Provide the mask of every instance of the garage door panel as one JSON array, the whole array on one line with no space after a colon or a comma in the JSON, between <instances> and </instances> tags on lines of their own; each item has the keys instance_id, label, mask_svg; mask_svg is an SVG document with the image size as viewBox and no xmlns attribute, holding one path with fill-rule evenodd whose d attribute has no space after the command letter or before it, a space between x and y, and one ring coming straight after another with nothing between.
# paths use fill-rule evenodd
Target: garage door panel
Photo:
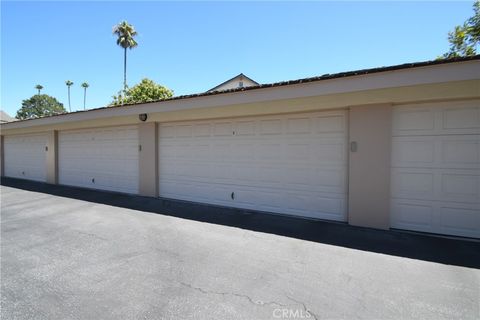
<instances>
[{"instance_id":1,"label":"garage door panel","mask_svg":"<svg viewBox=\"0 0 480 320\"><path fill-rule=\"evenodd\" d=\"M159 156L159 160L161 160L160 162L171 160L176 158L176 147L173 143L167 142L161 142L163 143L159 143L159 149L162 149L162 153ZM168 137L164 140L167 141Z\"/></svg>"},{"instance_id":2,"label":"garage door panel","mask_svg":"<svg viewBox=\"0 0 480 320\"><path fill-rule=\"evenodd\" d=\"M259 180L259 176L260 172L257 166L242 163L240 164L236 164L231 167L231 172L225 172L224 178L230 177L234 179L237 185L249 185ZM277 168L277 175L273 178L275 179L274 183L278 183L278 181L282 179L280 173Z\"/></svg>"},{"instance_id":3,"label":"garage door panel","mask_svg":"<svg viewBox=\"0 0 480 320\"><path fill-rule=\"evenodd\" d=\"M163 141L167 141L169 139L174 139L175 137L176 125L170 125L164 124L161 126L159 126L158 130L159 136L161 136Z\"/></svg>"},{"instance_id":4,"label":"garage door panel","mask_svg":"<svg viewBox=\"0 0 480 320\"><path fill-rule=\"evenodd\" d=\"M43 134L34 134L30 135L8 136L4 138L4 171L5 176L10 177L46 182L46 174L47 168L46 155L47 135Z\"/></svg>"},{"instance_id":5,"label":"garage door panel","mask_svg":"<svg viewBox=\"0 0 480 320\"><path fill-rule=\"evenodd\" d=\"M243 186L235 190L235 200L228 199L227 205L232 206L237 206L242 208L253 209L264 211L276 212L313 217L318 217L318 210L324 214L323 218L342 221L345 202L342 194L335 194L316 192L298 192L287 190L276 190L269 188L263 188Z\"/></svg>"},{"instance_id":6,"label":"garage door panel","mask_svg":"<svg viewBox=\"0 0 480 320\"><path fill-rule=\"evenodd\" d=\"M454 166L459 167L461 166L471 168L480 168L480 135L476 136L456 137L442 140L441 151L441 161L448 166Z\"/></svg>"},{"instance_id":7,"label":"garage door panel","mask_svg":"<svg viewBox=\"0 0 480 320\"><path fill-rule=\"evenodd\" d=\"M138 193L139 156L138 151L138 126L126 126L97 129L86 129L71 131L63 131L59 133L59 183L61 184L128 193Z\"/></svg>"},{"instance_id":8,"label":"garage door panel","mask_svg":"<svg viewBox=\"0 0 480 320\"><path fill-rule=\"evenodd\" d=\"M251 165L240 164L236 165L229 165L205 163L163 161L160 165L160 170L164 179L176 179L180 181L190 182L217 183L228 183L235 186L244 186L255 185L259 187L270 188L276 188L280 185L287 185L290 190L311 190L325 192L342 193L345 189L345 173L342 168L336 167L328 168L321 170L315 167L298 167Z\"/></svg>"},{"instance_id":9,"label":"garage door panel","mask_svg":"<svg viewBox=\"0 0 480 320\"><path fill-rule=\"evenodd\" d=\"M433 131L435 128L435 114L432 108L418 107L414 108L407 108L409 107L395 109L394 114L394 119L393 124L394 134L400 134L411 135L413 130L416 134L420 133L424 134L429 131Z\"/></svg>"},{"instance_id":10,"label":"garage door panel","mask_svg":"<svg viewBox=\"0 0 480 320\"><path fill-rule=\"evenodd\" d=\"M393 166L402 167L419 167L417 166L431 167L434 165L435 153L434 139L431 137L410 138L405 138L394 138L392 144L392 156Z\"/></svg>"},{"instance_id":11,"label":"garage door panel","mask_svg":"<svg viewBox=\"0 0 480 320\"><path fill-rule=\"evenodd\" d=\"M231 151L231 145L226 142L217 142L212 145L212 155L211 159L216 162L216 159L221 160L229 160L233 159Z\"/></svg>"},{"instance_id":12,"label":"garage door panel","mask_svg":"<svg viewBox=\"0 0 480 320\"><path fill-rule=\"evenodd\" d=\"M201 143L192 146L191 149L193 150L191 150L195 155L197 160L202 161L200 160L205 160L209 159L210 155L210 146L209 144L205 144L200 142Z\"/></svg>"},{"instance_id":13,"label":"garage door panel","mask_svg":"<svg viewBox=\"0 0 480 320\"><path fill-rule=\"evenodd\" d=\"M302 161L310 159L309 158L310 143L304 143L298 142L300 143L288 143L286 146L286 157L288 161Z\"/></svg>"},{"instance_id":14,"label":"garage door panel","mask_svg":"<svg viewBox=\"0 0 480 320\"><path fill-rule=\"evenodd\" d=\"M323 134L328 133L337 133L341 135L345 133L346 128L345 116L342 114L332 114L330 115L318 116L314 118L314 122L315 130L314 132Z\"/></svg>"},{"instance_id":15,"label":"garage door panel","mask_svg":"<svg viewBox=\"0 0 480 320\"><path fill-rule=\"evenodd\" d=\"M273 191L269 189L258 190L258 188L251 188L245 187L243 188L237 188L235 194L235 199L230 199L232 203L236 206L243 208L260 210L265 211L273 211L277 212L286 206L286 202L285 201L282 193Z\"/></svg>"},{"instance_id":16,"label":"garage door panel","mask_svg":"<svg viewBox=\"0 0 480 320\"><path fill-rule=\"evenodd\" d=\"M451 102L439 104L437 103L396 107L393 112L393 136L440 135L463 134L480 134L480 102L464 101L462 102Z\"/></svg>"},{"instance_id":17,"label":"garage door panel","mask_svg":"<svg viewBox=\"0 0 480 320\"><path fill-rule=\"evenodd\" d=\"M215 122L213 126L213 132L214 136L220 137L224 137L226 136L230 137L232 135L233 131L233 123L231 122Z\"/></svg>"},{"instance_id":18,"label":"garage door panel","mask_svg":"<svg viewBox=\"0 0 480 320\"><path fill-rule=\"evenodd\" d=\"M396 228L435 233L439 233L472 237L480 237L480 207L476 204L468 204L455 202L394 199L392 202L392 226Z\"/></svg>"},{"instance_id":19,"label":"garage door panel","mask_svg":"<svg viewBox=\"0 0 480 320\"><path fill-rule=\"evenodd\" d=\"M405 169L393 169L391 180L392 190L391 190L394 197L405 198L414 198L421 199L434 197L434 176L432 171Z\"/></svg>"},{"instance_id":20,"label":"garage door panel","mask_svg":"<svg viewBox=\"0 0 480 320\"><path fill-rule=\"evenodd\" d=\"M479 174L464 172L457 173L441 173L441 197L449 199L455 199L461 201L467 202L480 203L480 187L479 189L480 181L480 172Z\"/></svg>"},{"instance_id":21,"label":"garage door panel","mask_svg":"<svg viewBox=\"0 0 480 320\"><path fill-rule=\"evenodd\" d=\"M252 120L248 120L242 121L244 120L240 120L235 123L235 127L236 135L244 137L251 137L255 135L256 131L256 122Z\"/></svg>"},{"instance_id":22,"label":"garage door panel","mask_svg":"<svg viewBox=\"0 0 480 320\"><path fill-rule=\"evenodd\" d=\"M314 160L321 161L322 163L329 164L333 163L344 162L346 157L345 156L345 144L337 140L335 141L326 141L322 143L318 142L313 146L315 147L313 150Z\"/></svg>"},{"instance_id":23,"label":"garage door panel","mask_svg":"<svg viewBox=\"0 0 480 320\"><path fill-rule=\"evenodd\" d=\"M397 198L422 199L428 199L438 201L442 200L473 203L480 203L480 172L476 170L439 169L393 168L391 177L392 197Z\"/></svg>"},{"instance_id":24,"label":"garage door panel","mask_svg":"<svg viewBox=\"0 0 480 320\"><path fill-rule=\"evenodd\" d=\"M222 185L214 185L208 182L190 181L183 181L166 179L158 185L161 191L162 197L198 202L211 203L221 205L229 205L228 200L230 197L230 193L226 193Z\"/></svg>"},{"instance_id":25,"label":"garage door panel","mask_svg":"<svg viewBox=\"0 0 480 320\"><path fill-rule=\"evenodd\" d=\"M459 235L465 235L475 237L480 237L480 214L479 216L480 207L474 208L460 208L454 204L450 205L447 204L441 207L441 225L444 233Z\"/></svg>"},{"instance_id":26,"label":"garage door panel","mask_svg":"<svg viewBox=\"0 0 480 320\"><path fill-rule=\"evenodd\" d=\"M246 141L242 143L235 143L231 149L231 155L235 162L248 162L254 159L255 157L255 144L252 142Z\"/></svg>"},{"instance_id":27,"label":"garage door panel","mask_svg":"<svg viewBox=\"0 0 480 320\"><path fill-rule=\"evenodd\" d=\"M343 198L341 194L325 193L319 193L310 197L309 197L308 201L311 205L312 208L320 208L321 211L325 213L328 218L335 220L341 220L342 213L345 209L346 202L344 198Z\"/></svg>"},{"instance_id":28,"label":"garage door panel","mask_svg":"<svg viewBox=\"0 0 480 320\"><path fill-rule=\"evenodd\" d=\"M339 220L345 220L346 174L346 156L345 111L333 112L272 116L165 124L159 124L159 194L163 197L210 203L235 207ZM192 132L191 136L182 132ZM232 191L236 196L231 199ZM318 200L312 201L312 196Z\"/></svg>"},{"instance_id":29,"label":"garage door panel","mask_svg":"<svg viewBox=\"0 0 480 320\"><path fill-rule=\"evenodd\" d=\"M467 106L462 107L458 108L448 108L448 107L443 110L443 124L442 129L446 130L459 129L476 129L480 128L480 107L476 106Z\"/></svg>"},{"instance_id":30,"label":"garage door panel","mask_svg":"<svg viewBox=\"0 0 480 320\"><path fill-rule=\"evenodd\" d=\"M210 165L206 163L198 163L190 162L186 165L179 167L177 172L179 176L187 177L191 177L192 180L194 180L201 179L199 180L207 179L211 176L210 171Z\"/></svg>"},{"instance_id":31,"label":"garage door panel","mask_svg":"<svg viewBox=\"0 0 480 320\"><path fill-rule=\"evenodd\" d=\"M314 177L313 180L317 183L311 184L317 186L318 190L322 191L338 193L343 193L347 186L346 183L346 173L343 168L335 167L329 167L331 168L320 169L316 169L312 176Z\"/></svg>"},{"instance_id":32,"label":"garage door panel","mask_svg":"<svg viewBox=\"0 0 480 320\"><path fill-rule=\"evenodd\" d=\"M308 117L301 117L297 118L291 118L286 120L286 126L287 126L286 130L287 134L302 135L311 133L311 125L312 119Z\"/></svg>"},{"instance_id":33,"label":"garage door panel","mask_svg":"<svg viewBox=\"0 0 480 320\"><path fill-rule=\"evenodd\" d=\"M259 125L260 123L259 130L259 134L262 135L281 135L283 131L283 127L282 120L280 119L270 119L266 120L260 120Z\"/></svg>"},{"instance_id":34,"label":"garage door panel","mask_svg":"<svg viewBox=\"0 0 480 320\"><path fill-rule=\"evenodd\" d=\"M392 199L392 210L393 218L391 222L393 227L416 230L431 231L433 223L433 208L430 202L424 202L417 200L406 199L408 200L402 202L402 199Z\"/></svg>"},{"instance_id":35,"label":"garage door panel","mask_svg":"<svg viewBox=\"0 0 480 320\"><path fill-rule=\"evenodd\" d=\"M464 236L480 237L480 101L465 101L398 107L394 107L393 122L391 184L391 225L396 228Z\"/></svg>"},{"instance_id":36,"label":"garage door panel","mask_svg":"<svg viewBox=\"0 0 480 320\"><path fill-rule=\"evenodd\" d=\"M427 136L393 137L392 144L392 167L405 167L446 168L455 168L476 169L480 168L480 135L458 135L448 136L443 135L439 136Z\"/></svg>"}]
</instances>

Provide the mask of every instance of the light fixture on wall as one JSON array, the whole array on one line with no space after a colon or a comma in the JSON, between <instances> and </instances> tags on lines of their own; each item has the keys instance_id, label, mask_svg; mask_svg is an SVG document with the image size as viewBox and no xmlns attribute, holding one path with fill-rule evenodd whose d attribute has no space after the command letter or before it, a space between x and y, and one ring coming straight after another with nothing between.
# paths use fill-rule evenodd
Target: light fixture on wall
<instances>
[{"instance_id":1,"label":"light fixture on wall","mask_svg":"<svg viewBox=\"0 0 480 320\"><path fill-rule=\"evenodd\" d=\"M143 114L139 114L139 120L144 122L145 121L146 121L148 117L146 113L141 113Z\"/></svg>"}]
</instances>

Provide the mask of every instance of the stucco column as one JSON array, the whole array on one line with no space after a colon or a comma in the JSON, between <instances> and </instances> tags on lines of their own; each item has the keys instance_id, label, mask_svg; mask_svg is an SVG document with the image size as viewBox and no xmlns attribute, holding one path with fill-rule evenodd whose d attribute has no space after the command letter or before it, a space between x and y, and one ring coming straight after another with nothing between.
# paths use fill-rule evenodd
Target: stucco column
<instances>
[{"instance_id":1,"label":"stucco column","mask_svg":"<svg viewBox=\"0 0 480 320\"><path fill-rule=\"evenodd\" d=\"M54 184L58 184L58 133L55 129L47 133L46 156L46 161L47 169L46 167L47 179L47 183Z\"/></svg>"},{"instance_id":2,"label":"stucco column","mask_svg":"<svg viewBox=\"0 0 480 320\"><path fill-rule=\"evenodd\" d=\"M0 176L3 177L4 175L4 136L2 135L0 135Z\"/></svg>"},{"instance_id":3,"label":"stucco column","mask_svg":"<svg viewBox=\"0 0 480 320\"><path fill-rule=\"evenodd\" d=\"M388 229L390 225L390 168L391 146L392 114L392 105L371 105L369 106L355 106L350 109L349 125L350 145L349 174L349 203L348 222L352 225L384 229Z\"/></svg>"},{"instance_id":4,"label":"stucco column","mask_svg":"<svg viewBox=\"0 0 480 320\"><path fill-rule=\"evenodd\" d=\"M150 123L143 123L139 124L139 142L140 146L139 159L139 195L148 196L154 197L158 196L157 183L158 178L157 151L157 127L155 121Z\"/></svg>"}]
</instances>

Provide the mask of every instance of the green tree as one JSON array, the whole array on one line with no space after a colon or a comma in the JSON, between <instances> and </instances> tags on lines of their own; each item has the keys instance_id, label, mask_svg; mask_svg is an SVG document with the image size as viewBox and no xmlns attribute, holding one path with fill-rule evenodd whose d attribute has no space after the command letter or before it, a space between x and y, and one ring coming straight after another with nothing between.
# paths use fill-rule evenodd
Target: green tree
<instances>
[{"instance_id":1,"label":"green tree","mask_svg":"<svg viewBox=\"0 0 480 320\"><path fill-rule=\"evenodd\" d=\"M144 103L145 102L156 101L165 99L173 97L173 91L163 86L156 83L150 79L144 78L140 83L132 87L125 90L125 94L123 96L121 91L116 95L113 96L112 106L116 106L124 104Z\"/></svg>"},{"instance_id":2,"label":"green tree","mask_svg":"<svg viewBox=\"0 0 480 320\"><path fill-rule=\"evenodd\" d=\"M65 83L67 85L68 91L68 99L69 111L71 112L70 92L70 88L74 83L72 81L69 80L65 81Z\"/></svg>"},{"instance_id":3,"label":"green tree","mask_svg":"<svg viewBox=\"0 0 480 320\"><path fill-rule=\"evenodd\" d=\"M472 56L477 54L477 50L480 43L480 0L476 0L473 5L474 15L465 21L463 25L459 25L455 26L453 31L449 32L448 36L448 40L450 44L450 48L448 52L443 55L442 58L449 58L465 56Z\"/></svg>"},{"instance_id":4,"label":"green tree","mask_svg":"<svg viewBox=\"0 0 480 320\"><path fill-rule=\"evenodd\" d=\"M45 94L36 94L30 98L22 101L22 107L17 111L16 118L21 120L26 119L30 119L53 115L58 114L65 113L66 111L62 104L55 98Z\"/></svg>"},{"instance_id":5,"label":"green tree","mask_svg":"<svg viewBox=\"0 0 480 320\"><path fill-rule=\"evenodd\" d=\"M116 42L120 47L124 49L124 95L126 94L127 88L126 72L127 64L127 48L132 49L138 45L134 38L137 34L133 25L129 25L127 21L123 21L113 27L113 33L118 37Z\"/></svg>"},{"instance_id":6,"label":"green tree","mask_svg":"<svg viewBox=\"0 0 480 320\"><path fill-rule=\"evenodd\" d=\"M84 89L84 111L86 108L86 91L89 86L90 85L86 82L82 83L81 85Z\"/></svg>"},{"instance_id":7,"label":"green tree","mask_svg":"<svg viewBox=\"0 0 480 320\"><path fill-rule=\"evenodd\" d=\"M43 89L43 86L39 84L38 83L35 87L35 89L39 90L38 91L38 95L40 95L41 90Z\"/></svg>"}]
</instances>

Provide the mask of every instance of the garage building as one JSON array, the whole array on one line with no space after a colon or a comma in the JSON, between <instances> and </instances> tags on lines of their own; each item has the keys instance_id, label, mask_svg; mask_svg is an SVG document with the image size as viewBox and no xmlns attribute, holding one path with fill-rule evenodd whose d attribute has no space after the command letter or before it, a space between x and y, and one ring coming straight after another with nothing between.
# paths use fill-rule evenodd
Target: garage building
<instances>
[{"instance_id":1,"label":"garage building","mask_svg":"<svg viewBox=\"0 0 480 320\"><path fill-rule=\"evenodd\" d=\"M2 176L66 185L181 200L318 219L338 221L354 225L383 229L393 228L447 235L480 238L480 56L475 56L364 70L264 85L258 85L177 97L161 101L110 108L102 108L36 119L1 124L1 170Z\"/></svg>"}]
</instances>

